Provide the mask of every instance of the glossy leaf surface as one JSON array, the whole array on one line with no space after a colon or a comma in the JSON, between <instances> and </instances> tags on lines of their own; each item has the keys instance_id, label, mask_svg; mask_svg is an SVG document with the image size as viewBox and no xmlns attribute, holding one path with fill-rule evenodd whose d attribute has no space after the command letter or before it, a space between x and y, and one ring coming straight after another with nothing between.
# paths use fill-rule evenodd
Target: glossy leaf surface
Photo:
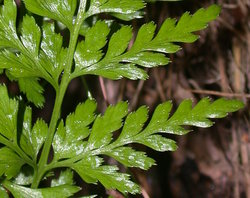
<instances>
[{"instance_id":1,"label":"glossy leaf surface","mask_svg":"<svg viewBox=\"0 0 250 198\"><path fill-rule=\"evenodd\" d=\"M58 0L24 0L25 5L28 10L38 15L43 16L49 17L49 18L57 20L63 23L69 28L71 29L73 26L73 18L75 11L77 3L77 0L66 0L62 1Z\"/></svg>"},{"instance_id":2,"label":"glossy leaf surface","mask_svg":"<svg viewBox=\"0 0 250 198\"><path fill-rule=\"evenodd\" d=\"M140 67L154 67L168 64L169 60L163 53L174 53L180 50L180 46L176 43L181 42L189 43L197 40L198 36L192 33L205 28L209 22L213 20L219 15L220 8L214 4L206 9L200 9L192 15L185 13L177 23L175 19L166 19L160 28L159 32L155 33L156 25L152 22L143 25L139 30L134 43L130 48L129 44L132 38L132 30L130 26L123 26L112 35L108 43L106 54L102 53L102 49L105 45L109 30L107 25L103 22L98 21L94 26L87 31L85 40L78 44L78 47L75 56L76 67L73 77L89 74L99 75L107 78L118 79L124 77L135 80L136 79L145 79L148 77L144 70ZM92 1L94 7L98 8L112 1ZM88 47L88 43L95 43L98 39L97 47ZM100 34L96 32L102 32Z\"/></svg>"},{"instance_id":3,"label":"glossy leaf surface","mask_svg":"<svg viewBox=\"0 0 250 198\"><path fill-rule=\"evenodd\" d=\"M210 127L213 123L209 118L218 118L225 117L227 113L236 111L244 106L242 103L236 100L229 100L221 99L211 102L209 98L204 98L193 108L191 100L186 100L182 102L174 113L170 116L172 108L172 103L168 102L158 105L151 118L148 122L148 109L144 106L140 107L137 111L128 114L128 104L125 102L121 102L116 105L112 105L108 107L103 115L94 116L95 104L93 101L89 100L78 106L75 113L69 115L66 120L66 127L63 126L63 122L59 125L58 130L53 143L54 153L54 167L57 163L61 166L64 165L73 169L88 183L94 183L101 182L107 189L116 189L124 193L138 193L139 189L137 185L130 181L128 175L120 173L117 167L104 165L104 161L101 156L106 155L115 159L125 166L130 167L136 167L147 170L156 162L151 158L147 157L146 153L132 149L126 145L133 143L139 143L160 152L169 151L173 151L177 149L176 142L159 134L167 133L181 135L189 132L183 127L186 125L202 127ZM117 131L122 131L115 139L113 134ZM90 102L89 109L85 109L85 105ZM81 118L85 120L84 124L80 123ZM74 123L75 127L71 127L70 123ZM81 128L77 127L78 123ZM86 129L91 126L90 130Z\"/></svg>"}]
</instances>

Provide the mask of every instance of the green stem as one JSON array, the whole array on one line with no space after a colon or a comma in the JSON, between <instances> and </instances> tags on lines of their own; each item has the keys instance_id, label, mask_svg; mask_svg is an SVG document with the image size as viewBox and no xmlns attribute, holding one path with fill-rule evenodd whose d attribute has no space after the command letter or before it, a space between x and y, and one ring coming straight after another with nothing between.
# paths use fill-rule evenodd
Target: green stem
<instances>
[{"instance_id":1,"label":"green stem","mask_svg":"<svg viewBox=\"0 0 250 198\"><path fill-rule=\"evenodd\" d=\"M56 95L56 98L52 115L46 140L44 144L41 156L38 165L38 169L37 173L34 177L33 182L31 187L33 188L37 188L43 176L47 170L47 163L50 151L57 125L57 123L60 117L61 108L64 96L71 78L70 79L72 65L76 46L78 38L80 28L85 18L84 16L86 4L86 0L81 0L75 24L74 25L73 32L71 32L70 36L70 40L68 52L66 59L66 64L62 78L62 80Z\"/></svg>"}]
</instances>

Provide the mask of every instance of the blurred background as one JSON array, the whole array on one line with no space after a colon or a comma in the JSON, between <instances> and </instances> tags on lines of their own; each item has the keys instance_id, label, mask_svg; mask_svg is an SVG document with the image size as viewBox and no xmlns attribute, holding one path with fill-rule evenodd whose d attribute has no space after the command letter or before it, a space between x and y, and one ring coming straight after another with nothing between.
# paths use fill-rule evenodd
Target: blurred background
<instances>
[{"instance_id":1,"label":"blurred background","mask_svg":"<svg viewBox=\"0 0 250 198\"><path fill-rule=\"evenodd\" d=\"M63 105L62 118L74 111L77 104L87 98L86 86L98 103L99 112L104 112L108 104L114 104L121 100L129 100L131 112L142 105L148 105L151 113L157 104L172 99L175 109L183 99L192 98L195 103L203 97L209 96L213 99L221 97L236 98L244 101L246 105L245 109L222 120L215 120L217 124L208 129L201 129L195 128L193 132L181 137L172 137L178 142L179 148L175 153L161 153L136 145L141 150L145 151L156 160L158 165L153 167L148 171L143 171L136 169L125 170L133 175L133 179L142 187L142 195L135 197L170 198L184 198L188 197L195 198L226 197L238 198L243 197L250 198L250 124L249 120L250 106L250 53L250 0L205 0L201 1L195 0L184 0L182 1L164 2L156 1L149 3L145 9L146 17L143 19L133 20L132 23L135 33L143 23L153 21L160 26L165 19L169 17L179 18L186 11L194 12L202 7L207 7L214 3L218 4L223 8L220 17L209 25L207 29L200 32L200 39L193 44L183 44L180 52L170 56L172 62L166 66L148 70L150 78L146 81L133 81L125 79L114 81L91 76L73 80L68 89ZM52 88L42 80L41 83L45 88L46 103L43 109L35 109L34 120L38 117L42 117L49 123L54 101L54 93ZM76 176L77 182L83 187L83 194L94 194L98 192L105 197L111 196L117 198L124 197L117 192L113 191L107 191L100 186L86 185ZM1 74L0 82L7 84L12 95L19 94L18 85L14 82L10 82L5 76ZM116 163L111 159L106 159L110 163ZM62 32L66 37L68 33ZM17 0L18 5L22 3Z\"/></svg>"}]
</instances>

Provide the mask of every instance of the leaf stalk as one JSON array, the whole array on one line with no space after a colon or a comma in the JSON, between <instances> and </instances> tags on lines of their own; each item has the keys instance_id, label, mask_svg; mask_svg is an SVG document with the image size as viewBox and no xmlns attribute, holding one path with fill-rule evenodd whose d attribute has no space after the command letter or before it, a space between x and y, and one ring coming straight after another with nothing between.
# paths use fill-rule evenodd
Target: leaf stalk
<instances>
[{"instance_id":1,"label":"leaf stalk","mask_svg":"<svg viewBox=\"0 0 250 198\"><path fill-rule=\"evenodd\" d=\"M63 74L61 83L59 86L58 90L56 90L56 97L54 107L48 132L45 143L44 144L41 156L38 165L38 169L37 174L34 175L34 177L33 182L31 187L33 188L37 188L38 187L41 180L47 170L46 167L47 167L48 159L51 147L59 118L60 118L60 112L64 96L71 78L70 79L72 65L73 63L74 54L77 43L80 28L82 24L86 17L85 14L86 4L86 0L81 0L80 3L76 20L74 25L73 32L71 30L70 35L70 40L68 52L66 58L66 65Z\"/></svg>"}]
</instances>

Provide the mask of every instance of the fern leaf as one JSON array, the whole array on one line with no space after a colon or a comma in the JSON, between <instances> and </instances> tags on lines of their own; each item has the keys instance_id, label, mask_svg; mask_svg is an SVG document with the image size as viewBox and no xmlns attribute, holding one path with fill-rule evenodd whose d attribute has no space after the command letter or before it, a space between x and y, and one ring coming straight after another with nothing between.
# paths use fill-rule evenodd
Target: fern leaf
<instances>
[{"instance_id":1,"label":"fern leaf","mask_svg":"<svg viewBox=\"0 0 250 198\"><path fill-rule=\"evenodd\" d=\"M18 37L16 31L16 15L17 11L15 2L13 1L15 0L5 0L4 3L5 4L1 7L0 22L0 48L5 47L10 47L17 46L17 45L16 41Z\"/></svg>"},{"instance_id":2,"label":"fern leaf","mask_svg":"<svg viewBox=\"0 0 250 198\"><path fill-rule=\"evenodd\" d=\"M40 44L41 34L41 33L40 29L36 23L34 18L27 15L23 18L21 33L22 32L21 40L23 44L26 48L28 50L37 57L38 57Z\"/></svg>"},{"instance_id":3,"label":"fern leaf","mask_svg":"<svg viewBox=\"0 0 250 198\"><path fill-rule=\"evenodd\" d=\"M45 100L43 93L44 93L44 89L39 83L37 78L19 78L18 80L18 84L21 91L21 92L25 93L28 100L32 102L38 107L43 107Z\"/></svg>"},{"instance_id":4,"label":"fern leaf","mask_svg":"<svg viewBox=\"0 0 250 198\"><path fill-rule=\"evenodd\" d=\"M72 170L68 169L67 169L63 171L61 171L61 172L58 178L59 179L53 179L51 182L51 187L66 185L73 185L74 183L73 178L73 174Z\"/></svg>"},{"instance_id":5,"label":"fern leaf","mask_svg":"<svg viewBox=\"0 0 250 198\"><path fill-rule=\"evenodd\" d=\"M49 18L54 19L63 23L70 29L72 30L73 24L73 18L77 4L77 0L67 0L63 1L57 0L24 0L25 5L27 9L33 13L37 14L37 15L49 17Z\"/></svg>"},{"instance_id":6,"label":"fern leaf","mask_svg":"<svg viewBox=\"0 0 250 198\"><path fill-rule=\"evenodd\" d=\"M98 48L86 53L86 47L84 48L84 42L80 43L75 56L76 68L72 76L75 77L88 74L100 75L112 79L118 79L124 77L132 79L147 79L147 74L139 67L154 67L169 64L169 59L163 53L173 53L178 51L181 47L176 43L180 42L184 42L188 43L193 42L199 37L192 32L204 29L210 21L214 20L218 15L220 11L220 7L213 5L205 9L200 9L192 15L185 13L180 19L178 23L173 19L166 19L157 34L155 33L156 27L152 22L144 25L140 28L132 48L128 50L128 45L132 37L132 30L130 26L123 26L116 32L112 35L109 41L106 54L102 53L101 50L105 44L108 30L105 31L106 34L101 34L102 45L98 46ZM94 43L97 38L88 36L97 31L108 27L102 22L96 22L98 23L88 30L90 33L86 37L86 41L88 38L88 42ZM92 56L91 53L99 55L97 56Z\"/></svg>"},{"instance_id":7,"label":"fern leaf","mask_svg":"<svg viewBox=\"0 0 250 198\"><path fill-rule=\"evenodd\" d=\"M102 161L100 158L96 157L89 157L86 159L84 159L74 164L72 168L87 182L90 183L95 183L99 180L105 188L110 189L116 189L124 193L130 193L135 194L140 192L139 186L131 181L129 180L129 176L128 174L120 173L118 172L118 168L115 166L101 166Z\"/></svg>"},{"instance_id":8,"label":"fern leaf","mask_svg":"<svg viewBox=\"0 0 250 198\"><path fill-rule=\"evenodd\" d=\"M1 138L5 138L11 141L16 141L17 137L17 130L16 126L17 120L18 106L18 102L14 99L10 99L8 95L7 88L4 86L0 85L0 96L1 94L0 101L0 136ZM2 144L1 140L0 138L0 141Z\"/></svg>"},{"instance_id":9,"label":"fern leaf","mask_svg":"<svg viewBox=\"0 0 250 198\"><path fill-rule=\"evenodd\" d=\"M42 28L42 33L41 50L39 56L41 65L45 68L47 72L51 75L55 81L58 81L59 77L62 72L65 65L65 61L64 59L66 56L67 52L67 48L63 48L62 46L63 42L63 39L61 35L55 33L55 25L50 23L44 23L43 27Z\"/></svg>"},{"instance_id":10,"label":"fern leaf","mask_svg":"<svg viewBox=\"0 0 250 198\"><path fill-rule=\"evenodd\" d=\"M90 5L90 7L86 15L89 16L102 13L109 13L114 16L124 20L130 20L134 18L140 18L141 14L142 13L138 12L139 10L143 9L145 5L143 1L141 0L122 0L118 1L114 0L91 0Z\"/></svg>"},{"instance_id":11,"label":"fern leaf","mask_svg":"<svg viewBox=\"0 0 250 198\"><path fill-rule=\"evenodd\" d=\"M90 132L89 133L88 125L93 122L93 121L95 117L94 112L96 108L96 103L92 100L87 100L86 102L77 106L75 113L69 115L66 120L66 124L65 128L63 122L60 123L57 130L53 143L53 147L55 155L55 159L60 159L65 158L74 157L78 155L83 152L86 145L81 141L85 138L88 137Z\"/></svg>"},{"instance_id":12,"label":"fern leaf","mask_svg":"<svg viewBox=\"0 0 250 198\"><path fill-rule=\"evenodd\" d=\"M31 157L32 159L36 160L38 153L44 142L47 134L48 128L46 124L42 120L38 120L32 128L32 124L31 126L32 120L31 107L19 107L19 104L17 100L9 98L7 90L5 86L1 85L0 88L0 96L1 94L0 103L0 143L10 148L14 151L17 151L20 146L25 153ZM17 123L19 123L20 128L17 130ZM19 116L23 113L23 119ZM12 165L16 166L17 164Z\"/></svg>"},{"instance_id":13,"label":"fern leaf","mask_svg":"<svg viewBox=\"0 0 250 198\"><path fill-rule=\"evenodd\" d=\"M21 158L10 149L6 147L2 147L0 150L0 176L3 176L3 174L5 175L7 179L10 179L18 174L21 168L25 163L22 158Z\"/></svg>"},{"instance_id":14,"label":"fern leaf","mask_svg":"<svg viewBox=\"0 0 250 198\"><path fill-rule=\"evenodd\" d=\"M80 188L76 186L70 185L63 185L47 188L33 189L17 185L8 181L4 181L3 184L4 187L10 191L15 198L35 198L33 197L40 198L45 198L49 197L60 198L67 198L73 195L80 190Z\"/></svg>"},{"instance_id":15,"label":"fern leaf","mask_svg":"<svg viewBox=\"0 0 250 198\"><path fill-rule=\"evenodd\" d=\"M55 155L52 165L54 167L60 167L64 166L74 169L87 183L97 183L99 180L107 189L116 189L124 193L128 192L135 193L139 191L138 186L129 180L128 175L118 172L117 166L106 166L101 156L106 155L115 159L125 166L130 167L137 167L146 170L155 164L155 161L143 152L134 150L126 145L133 143L139 143L160 152L169 151L175 151L177 148L176 142L163 136L164 133L169 133L177 135L181 135L190 132L183 127L186 125L202 127L210 127L213 123L209 118L218 118L225 117L227 113L236 111L243 107L242 103L236 100L229 100L221 99L211 102L208 98L204 98L193 108L191 100L186 100L182 102L174 113L170 116L172 108L172 103L168 102L158 105L151 118L148 122L148 112L145 106L140 107L137 111L128 114L128 103L121 102L114 106L109 106L103 116L100 115L93 119L93 110L81 109L78 107L75 113L68 116L66 123L66 129L69 122L77 124L79 119L77 115L81 115L85 119L89 117L92 118L81 127L69 128L67 133L61 121L53 145ZM113 133L121 129L120 135L116 138ZM85 133L87 125L92 125L89 133ZM86 134L82 138L80 134ZM60 135L61 141L57 140ZM78 141L75 137L79 137Z\"/></svg>"}]
</instances>

